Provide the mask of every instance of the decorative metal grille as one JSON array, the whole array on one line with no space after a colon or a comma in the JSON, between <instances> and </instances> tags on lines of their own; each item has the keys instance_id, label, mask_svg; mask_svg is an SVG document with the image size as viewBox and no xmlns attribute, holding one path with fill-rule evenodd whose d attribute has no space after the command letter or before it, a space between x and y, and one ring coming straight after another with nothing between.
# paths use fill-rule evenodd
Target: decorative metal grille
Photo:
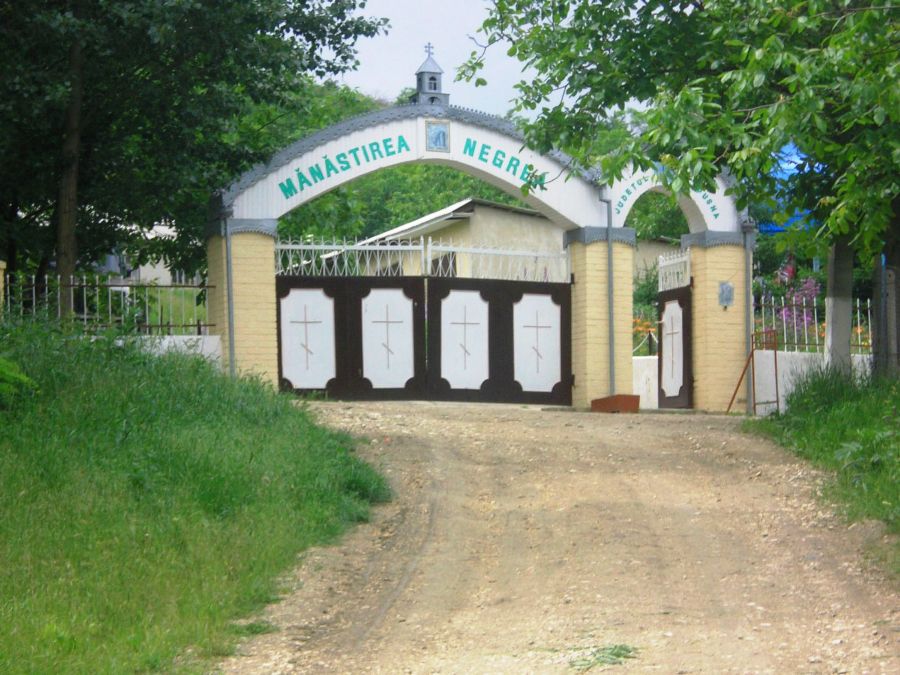
<instances>
[{"instance_id":1,"label":"decorative metal grille","mask_svg":"<svg viewBox=\"0 0 900 675\"><path fill-rule=\"evenodd\" d=\"M805 298L788 299L784 298L763 297L754 299L755 332L777 337L778 350L792 352L825 352L825 312L823 303ZM858 298L853 301L851 351L855 354L872 354L871 325L871 299L862 300ZM771 349L770 346L758 345L756 349Z\"/></svg>"},{"instance_id":2,"label":"decorative metal grille","mask_svg":"<svg viewBox=\"0 0 900 675\"><path fill-rule=\"evenodd\" d=\"M564 250L556 251L523 251L484 246L463 246L450 242L421 237L415 240L404 240L376 242L279 241L276 245L276 274L291 276L426 276L446 278L456 277L485 279L560 282L567 282L570 276L568 252Z\"/></svg>"},{"instance_id":3,"label":"decorative metal grille","mask_svg":"<svg viewBox=\"0 0 900 675\"><path fill-rule=\"evenodd\" d=\"M662 292L690 285L691 278L690 255L689 249L673 253L660 255L658 261L658 291Z\"/></svg>"},{"instance_id":4,"label":"decorative metal grille","mask_svg":"<svg viewBox=\"0 0 900 675\"><path fill-rule=\"evenodd\" d=\"M133 284L114 278L91 275L70 278L66 281L57 276L38 276L19 274L6 275L5 297L0 297L0 313L12 318L41 317L52 320L62 317L63 298L67 296L73 312L71 319L80 323L89 331L115 327L147 335L205 335L214 324L208 323L208 286L181 284L162 285L148 284Z\"/></svg>"}]
</instances>

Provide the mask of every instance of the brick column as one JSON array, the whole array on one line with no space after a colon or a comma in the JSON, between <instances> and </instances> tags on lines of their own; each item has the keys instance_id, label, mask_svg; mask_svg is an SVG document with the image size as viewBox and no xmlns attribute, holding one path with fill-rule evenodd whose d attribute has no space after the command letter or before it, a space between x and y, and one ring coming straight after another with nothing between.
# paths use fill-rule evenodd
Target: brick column
<instances>
[{"instance_id":1,"label":"brick column","mask_svg":"<svg viewBox=\"0 0 900 675\"><path fill-rule=\"evenodd\" d=\"M237 374L257 375L277 386L278 375L274 243L273 233L260 231L244 231L232 226L231 243L231 262L233 305L234 364ZM207 241L208 269L208 283L216 287L209 292L209 321L215 324L214 332L221 336L224 365L230 367L231 348L229 331L227 242L224 235L214 233Z\"/></svg>"},{"instance_id":2,"label":"brick column","mask_svg":"<svg viewBox=\"0 0 900 675\"><path fill-rule=\"evenodd\" d=\"M572 291L572 364L575 381L573 391L573 406L581 408L589 407L592 400L610 395L609 359L608 262L606 228L585 228L567 233L574 284ZM615 394L632 394L632 315L634 231L626 228L614 228L612 244Z\"/></svg>"},{"instance_id":3,"label":"brick column","mask_svg":"<svg viewBox=\"0 0 900 675\"><path fill-rule=\"evenodd\" d=\"M746 296L746 257L741 235L707 232L699 235L688 235L683 238L683 245L690 246L691 260L693 318L692 322L693 342L694 408L710 411L725 411L737 384L747 355ZM720 305L720 283L727 283L733 285L733 304L727 307ZM746 403L746 387L741 385L733 410L744 410Z\"/></svg>"}]
</instances>

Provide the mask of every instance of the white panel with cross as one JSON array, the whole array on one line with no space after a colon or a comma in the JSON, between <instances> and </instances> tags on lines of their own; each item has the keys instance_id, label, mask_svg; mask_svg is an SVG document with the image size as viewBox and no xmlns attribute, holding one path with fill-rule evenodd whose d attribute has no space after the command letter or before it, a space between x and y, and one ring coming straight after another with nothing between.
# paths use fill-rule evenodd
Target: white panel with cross
<instances>
[{"instance_id":1,"label":"white panel with cross","mask_svg":"<svg viewBox=\"0 0 900 675\"><path fill-rule=\"evenodd\" d=\"M521 300L513 306L514 377L521 385L524 391L550 392L561 379L561 310L549 295L524 294Z\"/></svg>"},{"instance_id":2,"label":"white panel with cross","mask_svg":"<svg viewBox=\"0 0 900 675\"><path fill-rule=\"evenodd\" d=\"M413 315L413 302L399 289L374 289L362 301L362 328L363 376L369 380L374 388L403 388L408 380L414 376Z\"/></svg>"}]
</instances>

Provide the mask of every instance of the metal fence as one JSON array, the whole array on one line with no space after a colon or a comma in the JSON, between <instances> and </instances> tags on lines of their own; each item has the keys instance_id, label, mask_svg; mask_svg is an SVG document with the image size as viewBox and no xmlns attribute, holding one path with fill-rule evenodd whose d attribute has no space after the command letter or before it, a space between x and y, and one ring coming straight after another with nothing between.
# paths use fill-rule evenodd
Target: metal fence
<instances>
[{"instance_id":1,"label":"metal fence","mask_svg":"<svg viewBox=\"0 0 900 675\"><path fill-rule=\"evenodd\" d=\"M536 251L514 250L488 246L463 246L455 243L421 237L419 239L371 242L295 241L279 241L276 245L276 273L280 275L301 276L413 276L448 277L555 282L568 282L570 275L568 251Z\"/></svg>"},{"instance_id":2,"label":"metal fence","mask_svg":"<svg viewBox=\"0 0 900 675\"><path fill-rule=\"evenodd\" d=\"M825 313L824 304L814 300L765 297L754 299L755 332L777 335L779 349L783 351L796 352L825 352ZM853 303L851 342L851 352L859 354L872 354L871 313L871 300L856 299Z\"/></svg>"},{"instance_id":3,"label":"metal fence","mask_svg":"<svg viewBox=\"0 0 900 675\"><path fill-rule=\"evenodd\" d=\"M49 319L61 319L66 299L72 308L71 320L81 323L88 330L100 330L114 327L148 335L205 335L214 324L209 323L207 304L209 286L181 284L162 285L150 284L133 284L113 278L89 275L72 277L66 281L57 276L41 276L11 274L6 276L5 291L0 303L6 316L11 318L42 317Z\"/></svg>"},{"instance_id":4,"label":"metal fence","mask_svg":"<svg viewBox=\"0 0 900 675\"><path fill-rule=\"evenodd\" d=\"M668 254L660 255L658 259L658 288L660 292L679 288L690 285L691 279L690 250L686 249Z\"/></svg>"}]
</instances>

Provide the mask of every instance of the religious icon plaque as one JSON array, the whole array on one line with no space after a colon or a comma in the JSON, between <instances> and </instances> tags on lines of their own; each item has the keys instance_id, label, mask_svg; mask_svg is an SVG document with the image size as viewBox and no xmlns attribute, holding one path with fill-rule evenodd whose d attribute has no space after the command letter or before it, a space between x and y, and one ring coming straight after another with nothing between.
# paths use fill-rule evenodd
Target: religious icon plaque
<instances>
[{"instance_id":1,"label":"religious icon plaque","mask_svg":"<svg viewBox=\"0 0 900 675\"><path fill-rule=\"evenodd\" d=\"M450 152L449 139L449 122L436 122L428 121L426 127L427 151Z\"/></svg>"}]
</instances>

